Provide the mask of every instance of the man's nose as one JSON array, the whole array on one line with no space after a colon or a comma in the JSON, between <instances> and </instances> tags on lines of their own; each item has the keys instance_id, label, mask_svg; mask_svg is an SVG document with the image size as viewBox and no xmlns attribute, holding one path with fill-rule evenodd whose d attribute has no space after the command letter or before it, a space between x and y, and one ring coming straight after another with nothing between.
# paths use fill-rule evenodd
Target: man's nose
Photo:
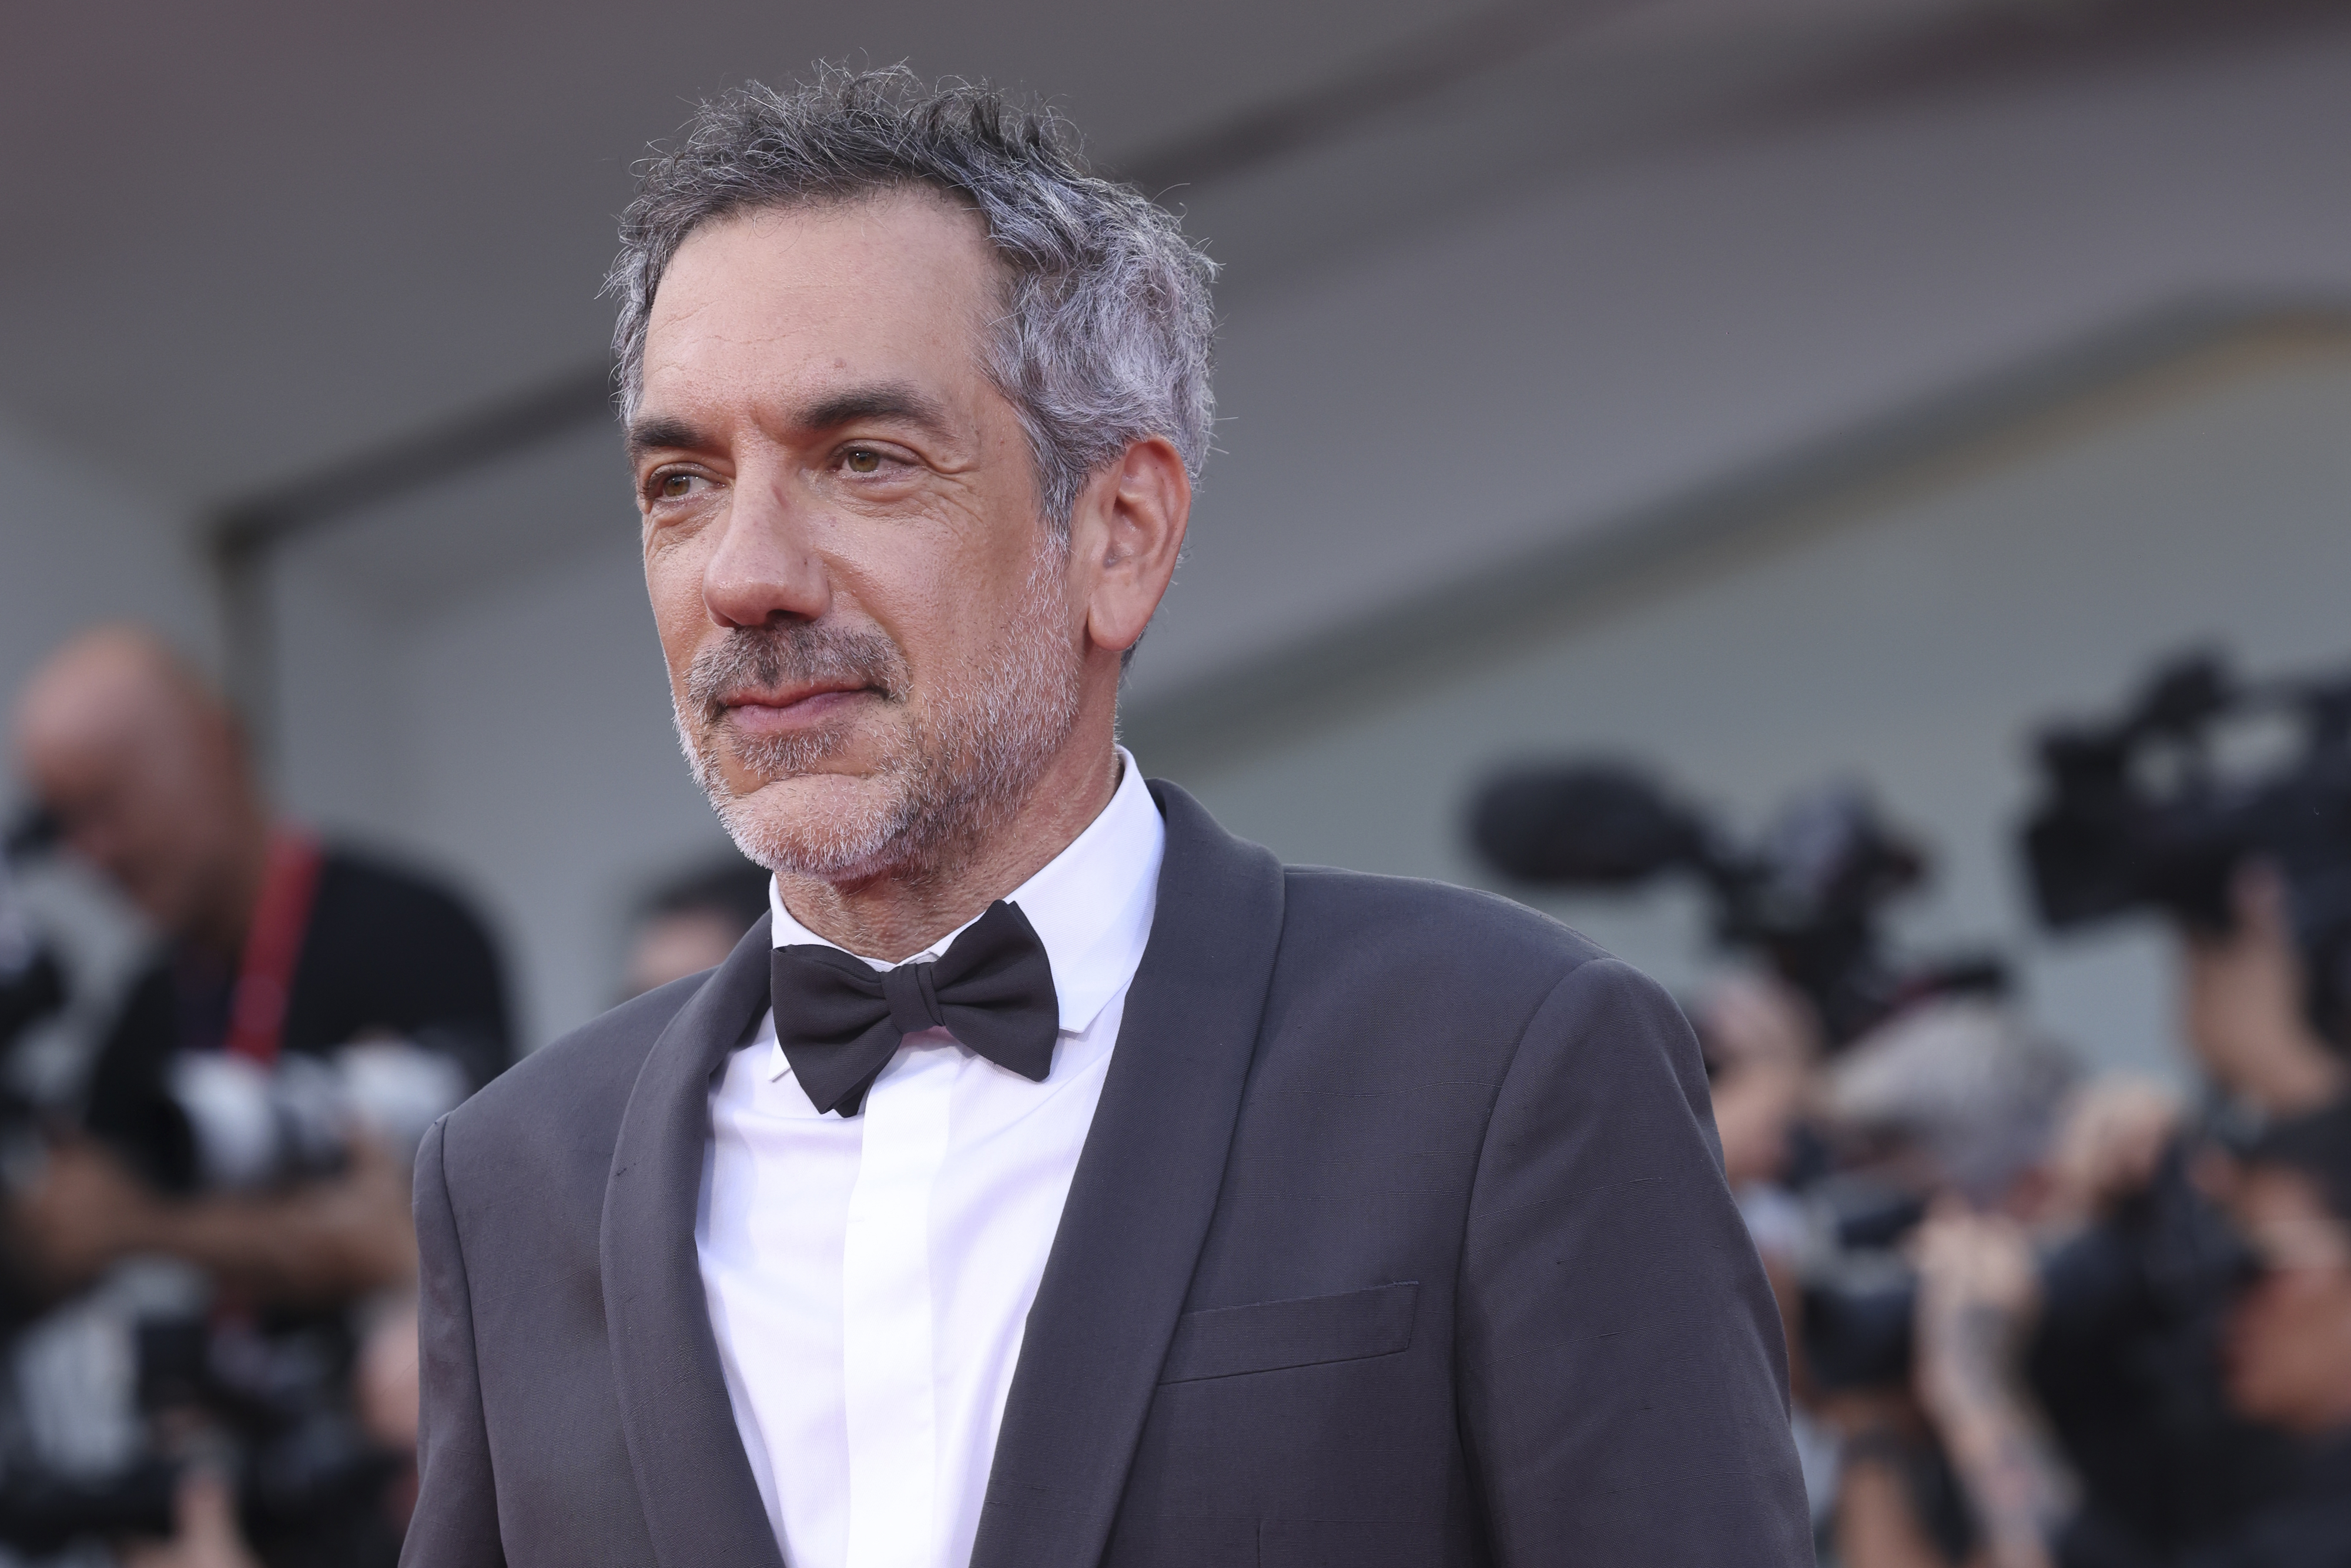
<instances>
[{"instance_id":1,"label":"man's nose","mask_svg":"<svg viewBox=\"0 0 2351 1568\"><path fill-rule=\"evenodd\" d=\"M809 500L791 494L787 481L758 479L737 485L716 548L704 568L704 599L711 620L723 626L758 626L778 619L816 620L830 607L831 583L827 565L816 547Z\"/></svg>"}]
</instances>

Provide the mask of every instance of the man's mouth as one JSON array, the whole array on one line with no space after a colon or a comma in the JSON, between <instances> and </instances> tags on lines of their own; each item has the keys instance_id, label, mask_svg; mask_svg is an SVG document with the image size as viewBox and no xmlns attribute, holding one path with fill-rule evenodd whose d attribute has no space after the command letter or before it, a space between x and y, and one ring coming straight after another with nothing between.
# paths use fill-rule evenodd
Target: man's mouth
<instances>
[{"instance_id":1,"label":"man's mouth","mask_svg":"<svg viewBox=\"0 0 2351 1568\"><path fill-rule=\"evenodd\" d=\"M795 685L768 690L740 688L723 693L716 703L721 720L751 737L779 736L811 729L839 716L843 711L862 699L879 695L872 686L851 682L826 682Z\"/></svg>"}]
</instances>

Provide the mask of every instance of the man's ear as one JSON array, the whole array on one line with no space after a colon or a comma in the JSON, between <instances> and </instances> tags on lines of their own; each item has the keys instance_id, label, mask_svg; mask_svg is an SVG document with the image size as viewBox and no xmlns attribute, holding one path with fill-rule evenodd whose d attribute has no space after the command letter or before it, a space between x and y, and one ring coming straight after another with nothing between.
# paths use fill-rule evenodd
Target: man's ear
<instances>
[{"instance_id":1,"label":"man's ear","mask_svg":"<svg viewBox=\"0 0 2351 1568\"><path fill-rule=\"evenodd\" d=\"M1082 491L1071 519L1072 570L1086 598L1088 635L1093 645L1121 653L1139 641L1171 581L1186 531L1191 497L1190 480L1180 454L1167 439L1155 436L1132 444L1118 463L1095 474Z\"/></svg>"}]
</instances>

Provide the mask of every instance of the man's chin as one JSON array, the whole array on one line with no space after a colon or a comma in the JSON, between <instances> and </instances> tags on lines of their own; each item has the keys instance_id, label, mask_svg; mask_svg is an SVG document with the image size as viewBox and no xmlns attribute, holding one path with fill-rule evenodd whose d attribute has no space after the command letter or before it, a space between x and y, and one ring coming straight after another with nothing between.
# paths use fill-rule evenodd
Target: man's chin
<instances>
[{"instance_id":1,"label":"man's chin","mask_svg":"<svg viewBox=\"0 0 2351 1568\"><path fill-rule=\"evenodd\" d=\"M904 797L892 781L867 775L826 772L800 774L768 780L747 793L737 794L719 806L720 819L744 855L772 871L828 880L857 880L884 868L893 844L903 828Z\"/></svg>"},{"instance_id":2,"label":"man's chin","mask_svg":"<svg viewBox=\"0 0 2351 1568\"><path fill-rule=\"evenodd\" d=\"M868 773L841 770L808 770L751 781L747 789L737 792L733 799L737 808L793 814L817 813L854 808L857 804L890 792L890 786Z\"/></svg>"}]
</instances>

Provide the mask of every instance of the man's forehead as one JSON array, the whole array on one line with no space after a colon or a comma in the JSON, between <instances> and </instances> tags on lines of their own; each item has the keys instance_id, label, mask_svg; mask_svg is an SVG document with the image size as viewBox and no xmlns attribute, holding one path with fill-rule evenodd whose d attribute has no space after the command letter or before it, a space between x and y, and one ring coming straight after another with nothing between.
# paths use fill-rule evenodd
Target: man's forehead
<instances>
[{"instance_id":1,"label":"man's forehead","mask_svg":"<svg viewBox=\"0 0 2351 1568\"><path fill-rule=\"evenodd\" d=\"M979 339L993 299L996 265L975 217L939 200L914 195L750 214L716 221L689 236L664 277L647 323L639 426L703 420L758 404L768 417L807 423L801 412L842 403L832 413L853 416L859 398L919 416L946 415L957 383L977 380Z\"/></svg>"},{"instance_id":2,"label":"man's forehead","mask_svg":"<svg viewBox=\"0 0 2351 1568\"><path fill-rule=\"evenodd\" d=\"M665 269L647 318L648 349L712 340L817 334L831 329L934 328L946 318L978 319L1000 291L1001 272L976 214L925 193L885 193L863 199L754 210L711 220L691 232Z\"/></svg>"},{"instance_id":3,"label":"man's forehead","mask_svg":"<svg viewBox=\"0 0 2351 1568\"><path fill-rule=\"evenodd\" d=\"M50 659L25 686L14 718L19 737L28 740L116 741L154 728L188 722L203 712L207 699L162 649L130 633L102 632L84 636Z\"/></svg>"}]
</instances>

